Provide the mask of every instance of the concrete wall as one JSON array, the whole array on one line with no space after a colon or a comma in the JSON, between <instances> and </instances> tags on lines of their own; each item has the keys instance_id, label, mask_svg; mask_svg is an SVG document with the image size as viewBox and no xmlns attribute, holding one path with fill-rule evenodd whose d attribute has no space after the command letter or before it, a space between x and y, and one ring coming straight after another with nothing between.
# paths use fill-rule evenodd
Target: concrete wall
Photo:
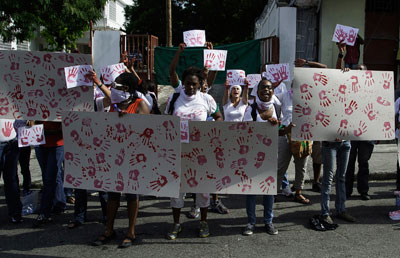
<instances>
[{"instance_id":1,"label":"concrete wall","mask_svg":"<svg viewBox=\"0 0 400 258\"><path fill-rule=\"evenodd\" d=\"M336 43L332 41L333 34L336 24L340 24L349 26L359 28L359 33L364 39L365 23L365 0L322 0L321 10L320 32L320 37L319 52L320 62L326 64L330 68L335 68L338 52ZM360 63L363 63L363 57L361 53ZM361 45L360 51L363 53L363 46Z\"/></svg>"}]
</instances>

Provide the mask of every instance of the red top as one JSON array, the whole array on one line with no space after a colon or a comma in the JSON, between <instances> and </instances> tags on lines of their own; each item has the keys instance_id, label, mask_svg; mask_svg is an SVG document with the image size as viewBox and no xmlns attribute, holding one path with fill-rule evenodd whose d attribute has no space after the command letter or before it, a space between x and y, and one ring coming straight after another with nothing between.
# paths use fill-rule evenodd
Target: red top
<instances>
[{"instance_id":1,"label":"red top","mask_svg":"<svg viewBox=\"0 0 400 258\"><path fill-rule=\"evenodd\" d=\"M358 38L353 46L347 45L346 48L346 54L344 58L344 62L347 64L358 64L360 55L360 44Z\"/></svg>"},{"instance_id":2,"label":"red top","mask_svg":"<svg viewBox=\"0 0 400 258\"><path fill-rule=\"evenodd\" d=\"M60 122L52 122L45 121L41 122L37 122L37 124L43 124L45 139L46 143L40 146L47 147L52 147L63 146L64 144L63 140L62 127L62 123Z\"/></svg>"},{"instance_id":3,"label":"red top","mask_svg":"<svg viewBox=\"0 0 400 258\"><path fill-rule=\"evenodd\" d=\"M137 110L137 108L139 104L143 99L139 98L137 98L134 103L130 104L126 110L126 113L133 114L135 114ZM111 106L110 111L110 112L114 112L114 110L113 106ZM125 111L124 109L123 111Z\"/></svg>"}]
</instances>

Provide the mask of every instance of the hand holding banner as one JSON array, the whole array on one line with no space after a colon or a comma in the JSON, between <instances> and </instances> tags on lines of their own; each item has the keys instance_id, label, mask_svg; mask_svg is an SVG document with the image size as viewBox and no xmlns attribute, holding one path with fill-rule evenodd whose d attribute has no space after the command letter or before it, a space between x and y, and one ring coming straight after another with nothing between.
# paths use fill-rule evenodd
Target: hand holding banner
<instances>
[{"instance_id":1,"label":"hand holding banner","mask_svg":"<svg viewBox=\"0 0 400 258\"><path fill-rule=\"evenodd\" d=\"M125 72L125 67L124 63L121 63L117 64L111 65L104 67L101 68L101 73L103 80L104 84L106 84L107 85L112 83L118 76L124 72Z\"/></svg>"},{"instance_id":2,"label":"hand holding banner","mask_svg":"<svg viewBox=\"0 0 400 258\"><path fill-rule=\"evenodd\" d=\"M251 88L253 88L258 85L258 84L261 80L262 79L260 74L248 74L246 78L247 78L248 83L248 87Z\"/></svg>"},{"instance_id":3,"label":"hand holding banner","mask_svg":"<svg viewBox=\"0 0 400 258\"><path fill-rule=\"evenodd\" d=\"M244 85L245 73L245 71L243 70L227 70L227 76L228 84L231 85Z\"/></svg>"},{"instance_id":4,"label":"hand holding banner","mask_svg":"<svg viewBox=\"0 0 400 258\"><path fill-rule=\"evenodd\" d=\"M225 69L227 55L227 51L225 50L212 50L206 49L203 51L204 59L204 66L208 67L210 71L224 71Z\"/></svg>"},{"instance_id":5,"label":"hand holding banner","mask_svg":"<svg viewBox=\"0 0 400 258\"><path fill-rule=\"evenodd\" d=\"M289 64L287 63L283 64L276 64L266 65L266 70L265 75L263 72L263 76L266 75L266 78L272 82L286 81L290 81L291 80L290 75L290 71Z\"/></svg>"},{"instance_id":6,"label":"hand holding banner","mask_svg":"<svg viewBox=\"0 0 400 258\"><path fill-rule=\"evenodd\" d=\"M206 43L205 30L189 30L191 31L187 31L183 32L184 43L185 43L187 47L203 47L205 44Z\"/></svg>"},{"instance_id":7,"label":"hand holding banner","mask_svg":"<svg viewBox=\"0 0 400 258\"><path fill-rule=\"evenodd\" d=\"M66 83L68 89L71 88L81 86L93 86L93 81L88 78L87 74L94 69L92 67L91 65L77 65L79 66L74 66L66 67L64 68Z\"/></svg>"},{"instance_id":8,"label":"hand holding banner","mask_svg":"<svg viewBox=\"0 0 400 258\"><path fill-rule=\"evenodd\" d=\"M356 41L359 29L351 27L338 24L337 23L333 36L332 41L336 42L340 42L342 41L348 45L353 46L355 46L354 45Z\"/></svg>"},{"instance_id":9,"label":"hand holding banner","mask_svg":"<svg viewBox=\"0 0 400 258\"><path fill-rule=\"evenodd\" d=\"M41 125L35 125L31 127L26 126L24 127L19 127L18 130L18 147L34 146L38 145L45 144L45 140L43 128L43 124L39 124Z\"/></svg>"}]
</instances>

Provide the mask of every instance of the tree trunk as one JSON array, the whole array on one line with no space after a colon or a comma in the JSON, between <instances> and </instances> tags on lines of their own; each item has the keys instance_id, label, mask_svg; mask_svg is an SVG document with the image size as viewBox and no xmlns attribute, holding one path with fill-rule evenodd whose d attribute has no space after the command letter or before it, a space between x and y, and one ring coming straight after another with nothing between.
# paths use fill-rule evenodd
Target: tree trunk
<instances>
[{"instance_id":1,"label":"tree trunk","mask_svg":"<svg viewBox=\"0 0 400 258\"><path fill-rule=\"evenodd\" d=\"M166 37L166 46L171 47L172 45L172 17L171 4L171 0L166 0Z\"/></svg>"}]
</instances>

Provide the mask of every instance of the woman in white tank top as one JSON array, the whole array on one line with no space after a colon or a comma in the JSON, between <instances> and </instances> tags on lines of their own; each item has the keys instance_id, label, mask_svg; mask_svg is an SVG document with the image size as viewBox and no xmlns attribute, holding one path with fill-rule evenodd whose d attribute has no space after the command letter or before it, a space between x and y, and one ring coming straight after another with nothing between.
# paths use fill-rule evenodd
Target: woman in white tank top
<instances>
[{"instance_id":1,"label":"woman in white tank top","mask_svg":"<svg viewBox=\"0 0 400 258\"><path fill-rule=\"evenodd\" d=\"M240 85L229 85L227 80L225 83L225 91L223 99L224 118L225 117L224 121L242 121L244 116L245 111L248 104L248 83L246 79L243 88L243 94L241 98L241 93L242 89Z\"/></svg>"}]
</instances>

